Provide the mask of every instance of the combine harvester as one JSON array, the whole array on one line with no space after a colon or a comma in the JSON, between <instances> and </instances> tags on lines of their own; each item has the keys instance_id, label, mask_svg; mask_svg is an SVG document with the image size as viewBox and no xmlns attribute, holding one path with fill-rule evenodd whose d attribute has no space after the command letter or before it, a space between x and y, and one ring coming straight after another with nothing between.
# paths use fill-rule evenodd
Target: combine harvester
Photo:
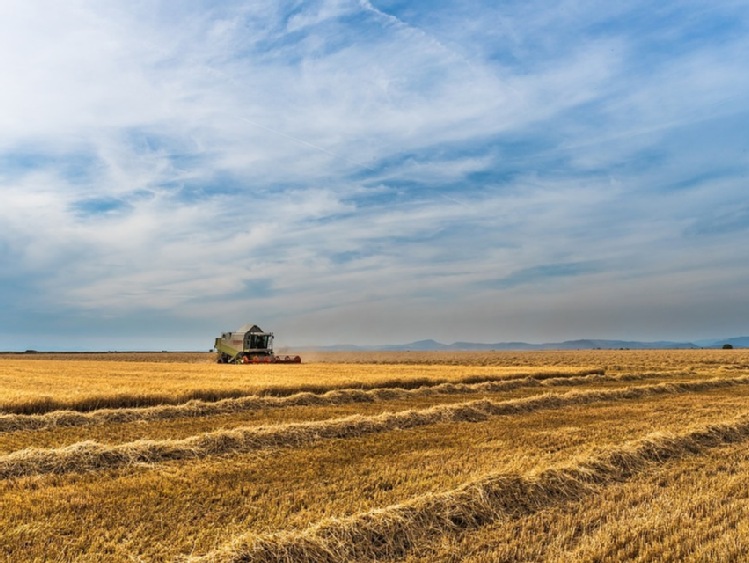
<instances>
[{"instance_id":1,"label":"combine harvester","mask_svg":"<svg viewBox=\"0 0 749 563\"><path fill-rule=\"evenodd\" d=\"M221 337L215 339L215 348L218 354L217 363L253 364L264 363L301 363L300 356L275 356L272 349L273 333L263 331L256 325L247 324L236 331L222 333Z\"/></svg>"}]
</instances>

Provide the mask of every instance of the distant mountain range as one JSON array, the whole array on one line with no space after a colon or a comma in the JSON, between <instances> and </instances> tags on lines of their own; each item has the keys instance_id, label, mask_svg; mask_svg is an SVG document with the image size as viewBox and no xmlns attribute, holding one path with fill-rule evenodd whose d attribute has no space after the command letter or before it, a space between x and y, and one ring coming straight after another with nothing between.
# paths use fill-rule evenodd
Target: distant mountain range
<instances>
[{"instance_id":1,"label":"distant mountain range","mask_svg":"<svg viewBox=\"0 0 749 563\"><path fill-rule=\"evenodd\" d=\"M702 340L691 342L659 341L651 342L597 339L580 339L553 343L533 344L522 342L505 342L488 344L471 342L457 342L450 344L444 344L431 339L423 340L401 345L378 345L370 346L340 345L312 347L306 349L324 351L479 351L486 351L497 350L501 351L546 350L583 350L606 349L632 349L636 350L721 348L728 343L735 348L749 348L749 336L722 339Z\"/></svg>"}]
</instances>

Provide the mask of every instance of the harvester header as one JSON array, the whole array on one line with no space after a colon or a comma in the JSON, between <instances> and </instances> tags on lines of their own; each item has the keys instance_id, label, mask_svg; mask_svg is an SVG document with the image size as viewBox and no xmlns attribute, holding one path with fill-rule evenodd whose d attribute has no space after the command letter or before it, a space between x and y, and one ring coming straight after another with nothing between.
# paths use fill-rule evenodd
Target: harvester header
<instances>
[{"instance_id":1,"label":"harvester header","mask_svg":"<svg viewBox=\"0 0 749 563\"><path fill-rule=\"evenodd\" d=\"M222 333L221 337L215 339L214 346L217 352L217 363L253 364L262 363L301 363L301 358L297 356L278 356L274 354L272 348L273 332L265 332L256 325L247 324L236 331Z\"/></svg>"}]
</instances>

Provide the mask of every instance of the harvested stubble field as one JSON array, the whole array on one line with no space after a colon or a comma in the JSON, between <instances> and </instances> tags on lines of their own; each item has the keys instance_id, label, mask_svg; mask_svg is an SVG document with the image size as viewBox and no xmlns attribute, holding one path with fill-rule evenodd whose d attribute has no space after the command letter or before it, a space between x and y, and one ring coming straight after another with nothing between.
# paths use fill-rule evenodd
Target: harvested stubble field
<instances>
[{"instance_id":1,"label":"harvested stubble field","mask_svg":"<svg viewBox=\"0 0 749 563\"><path fill-rule=\"evenodd\" d=\"M211 354L0 355L0 559L11 561L565 561L654 560L741 561L749 551L749 350L719 351L621 351L497 353L307 354L303 365L217 366Z\"/></svg>"}]
</instances>

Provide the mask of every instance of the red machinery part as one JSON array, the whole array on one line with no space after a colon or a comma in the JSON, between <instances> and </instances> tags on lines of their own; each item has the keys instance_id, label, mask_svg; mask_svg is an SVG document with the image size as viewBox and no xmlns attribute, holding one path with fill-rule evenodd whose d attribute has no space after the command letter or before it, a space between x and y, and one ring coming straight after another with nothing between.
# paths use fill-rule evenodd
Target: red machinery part
<instances>
[{"instance_id":1,"label":"red machinery part","mask_svg":"<svg viewBox=\"0 0 749 563\"><path fill-rule=\"evenodd\" d=\"M242 364L277 363L301 363L301 356L297 356L253 356L246 355L242 357Z\"/></svg>"}]
</instances>

